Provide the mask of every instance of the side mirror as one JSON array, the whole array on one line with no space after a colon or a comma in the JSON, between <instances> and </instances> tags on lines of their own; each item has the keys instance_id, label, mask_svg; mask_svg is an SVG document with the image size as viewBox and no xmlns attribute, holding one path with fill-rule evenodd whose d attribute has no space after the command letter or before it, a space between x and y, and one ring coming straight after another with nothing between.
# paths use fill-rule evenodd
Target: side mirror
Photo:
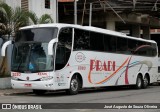
<instances>
[{"instance_id":1,"label":"side mirror","mask_svg":"<svg viewBox=\"0 0 160 112\"><path fill-rule=\"evenodd\" d=\"M1 52L1 56L5 56L6 52L5 54L7 46L13 43L14 42L10 40L10 41L5 42L2 47Z\"/></svg>"},{"instance_id":2,"label":"side mirror","mask_svg":"<svg viewBox=\"0 0 160 112\"><path fill-rule=\"evenodd\" d=\"M53 55L53 46L57 41L58 43L58 39L56 38L54 39L53 39L49 42L48 47L48 55Z\"/></svg>"}]
</instances>

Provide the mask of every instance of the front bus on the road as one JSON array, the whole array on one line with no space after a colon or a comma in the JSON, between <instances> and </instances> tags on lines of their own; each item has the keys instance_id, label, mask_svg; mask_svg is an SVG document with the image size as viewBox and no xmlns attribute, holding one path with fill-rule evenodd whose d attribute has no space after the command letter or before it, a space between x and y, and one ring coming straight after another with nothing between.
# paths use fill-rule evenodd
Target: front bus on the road
<instances>
[{"instance_id":1,"label":"front bus on the road","mask_svg":"<svg viewBox=\"0 0 160 112\"><path fill-rule=\"evenodd\" d=\"M131 37L121 33L104 29L86 26L73 25L69 24L49 24L43 25L36 25L24 27L20 29L14 42L10 41L6 42L2 47L2 56L5 56L5 50L8 44L13 44L12 58L11 71L11 83L13 88L24 89L33 89L33 92L38 95L43 94L48 90L66 90L70 94L78 94L79 89L83 88L98 87L113 86L124 85L135 85L136 88L146 88L149 84L157 81L157 70L158 72L157 63L157 45L154 41Z\"/></svg>"}]
</instances>

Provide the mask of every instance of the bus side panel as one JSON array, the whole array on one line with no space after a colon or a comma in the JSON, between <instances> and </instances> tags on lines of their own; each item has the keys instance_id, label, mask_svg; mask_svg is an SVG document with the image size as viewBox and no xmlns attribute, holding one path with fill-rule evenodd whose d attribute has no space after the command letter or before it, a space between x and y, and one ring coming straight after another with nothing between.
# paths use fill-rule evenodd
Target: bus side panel
<instances>
[{"instance_id":1,"label":"bus side panel","mask_svg":"<svg viewBox=\"0 0 160 112\"><path fill-rule=\"evenodd\" d=\"M156 76L153 75L155 75L156 67L153 57L146 57L146 58L139 56L135 56L119 54L105 53L101 52L85 51L74 51L72 54L70 59L72 59L73 60L69 60L69 65L75 69L80 72L83 78L83 87L94 87L107 86L126 85L136 84L136 79L138 74L141 73L143 76L144 78L145 73L149 73L151 76L151 82L154 82Z\"/></svg>"}]
</instances>

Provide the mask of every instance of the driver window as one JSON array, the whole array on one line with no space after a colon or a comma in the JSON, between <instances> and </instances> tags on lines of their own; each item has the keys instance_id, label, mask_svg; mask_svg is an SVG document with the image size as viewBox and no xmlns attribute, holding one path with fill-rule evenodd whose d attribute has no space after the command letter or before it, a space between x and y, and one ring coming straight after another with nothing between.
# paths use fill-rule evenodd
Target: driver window
<instances>
[{"instance_id":1,"label":"driver window","mask_svg":"<svg viewBox=\"0 0 160 112\"><path fill-rule=\"evenodd\" d=\"M61 30L59 36L59 41L57 45L56 54L55 69L58 70L62 69L63 68L64 68L68 61L71 53L72 43L72 28L64 28L62 29Z\"/></svg>"}]
</instances>

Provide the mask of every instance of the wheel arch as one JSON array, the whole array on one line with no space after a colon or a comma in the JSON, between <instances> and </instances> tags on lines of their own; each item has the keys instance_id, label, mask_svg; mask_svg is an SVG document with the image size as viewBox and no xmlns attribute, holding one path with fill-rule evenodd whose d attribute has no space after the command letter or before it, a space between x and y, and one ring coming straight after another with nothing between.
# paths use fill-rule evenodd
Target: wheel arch
<instances>
[{"instance_id":1,"label":"wheel arch","mask_svg":"<svg viewBox=\"0 0 160 112\"><path fill-rule=\"evenodd\" d=\"M150 83L150 77L149 73L145 73L144 78L143 76L143 80L146 75L148 77L149 85Z\"/></svg>"},{"instance_id":2,"label":"wheel arch","mask_svg":"<svg viewBox=\"0 0 160 112\"><path fill-rule=\"evenodd\" d=\"M143 84L143 74L142 73L138 73L136 78L136 82L134 87L137 89L141 89ZM140 80L139 81L139 79L140 79Z\"/></svg>"},{"instance_id":3,"label":"wheel arch","mask_svg":"<svg viewBox=\"0 0 160 112\"><path fill-rule=\"evenodd\" d=\"M68 83L68 89L70 86L70 82L72 78L72 77L77 76L80 81L81 85L80 86L81 89L83 86L83 79L81 73L79 71L76 71L72 72L69 78Z\"/></svg>"},{"instance_id":4,"label":"wheel arch","mask_svg":"<svg viewBox=\"0 0 160 112\"><path fill-rule=\"evenodd\" d=\"M143 80L143 74L139 72L137 75L137 77L140 76ZM136 79L137 79L137 78L136 77Z\"/></svg>"}]
</instances>

